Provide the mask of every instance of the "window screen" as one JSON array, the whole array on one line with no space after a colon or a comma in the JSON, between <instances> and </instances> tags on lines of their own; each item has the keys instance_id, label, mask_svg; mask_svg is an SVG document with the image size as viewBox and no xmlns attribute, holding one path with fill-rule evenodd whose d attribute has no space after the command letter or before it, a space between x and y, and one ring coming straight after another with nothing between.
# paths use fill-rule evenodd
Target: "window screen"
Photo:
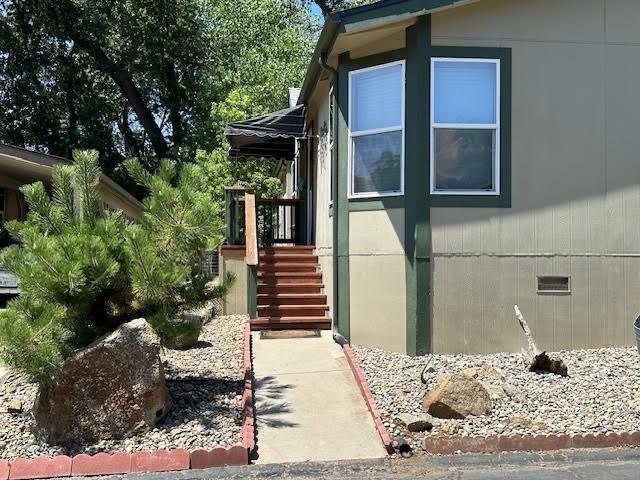
<instances>
[{"instance_id":1,"label":"window screen","mask_svg":"<svg viewBox=\"0 0 640 480\"><path fill-rule=\"evenodd\" d=\"M350 165L351 181L351 196L371 196L402 193L402 188L404 107L403 103L404 89L404 61L355 71L350 73L350 137L351 159Z\"/></svg>"},{"instance_id":2,"label":"window screen","mask_svg":"<svg viewBox=\"0 0 640 480\"><path fill-rule=\"evenodd\" d=\"M499 194L499 59L474 59L432 58L431 125L431 192L435 194Z\"/></svg>"}]
</instances>

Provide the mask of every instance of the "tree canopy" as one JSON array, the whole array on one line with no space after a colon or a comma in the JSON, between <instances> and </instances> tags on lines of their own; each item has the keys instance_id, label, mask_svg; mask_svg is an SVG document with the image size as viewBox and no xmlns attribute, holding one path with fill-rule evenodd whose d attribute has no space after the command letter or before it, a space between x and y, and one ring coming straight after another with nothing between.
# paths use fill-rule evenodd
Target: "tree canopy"
<instances>
[{"instance_id":1,"label":"tree canopy","mask_svg":"<svg viewBox=\"0 0 640 480\"><path fill-rule=\"evenodd\" d=\"M74 148L92 148L101 152L101 165L104 171L122 181L124 175L123 160L131 155L149 168L157 167L160 158L192 159L197 148L210 151L223 146L222 126L228 121L286 107L287 87L299 85L303 77L318 28L318 19L311 13L308 2L293 0L76 0L0 0L0 141L68 157Z\"/></svg>"}]
</instances>

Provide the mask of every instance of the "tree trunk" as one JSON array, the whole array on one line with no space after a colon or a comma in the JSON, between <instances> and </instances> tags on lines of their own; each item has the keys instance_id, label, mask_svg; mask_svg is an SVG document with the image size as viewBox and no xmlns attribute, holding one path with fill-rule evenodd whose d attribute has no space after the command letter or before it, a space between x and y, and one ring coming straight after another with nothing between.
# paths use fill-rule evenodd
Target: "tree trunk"
<instances>
[{"instance_id":1,"label":"tree trunk","mask_svg":"<svg viewBox=\"0 0 640 480\"><path fill-rule=\"evenodd\" d=\"M174 145L180 145L183 139L182 124L182 117L180 111L181 100L182 98L180 87L175 70L175 66L173 62L165 59L163 62L163 68L165 76L166 86L168 95L167 104L169 108L169 119L172 129L172 137Z\"/></svg>"},{"instance_id":2,"label":"tree trunk","mask_svg":"<svg viewBox=\"0 0 640 480\"><path fill-rule=\"evenodd\" d=\"M133 80L131 73L123 66L110 59L99 43L86 33L83 25L82 12L75 3L68 0L60 0L53 2L46 0L34 2L33 8L46 11L53 23L52 28L60 28L66 37L74 42L77 47L89 55L94 61L98 69L107 75L115 82L135 113L138 120L147 134L157 156L161 157L166 155L168 151L168 145L160 128L156 123L151 111L145 102L141 93Z\"/></svg>"}]
</instances>

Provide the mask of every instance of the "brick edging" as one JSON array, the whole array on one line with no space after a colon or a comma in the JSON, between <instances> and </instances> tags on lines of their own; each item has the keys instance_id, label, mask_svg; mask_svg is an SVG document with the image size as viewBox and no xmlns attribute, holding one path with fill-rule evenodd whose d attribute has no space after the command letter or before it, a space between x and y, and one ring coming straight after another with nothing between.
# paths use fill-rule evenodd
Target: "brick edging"
<instances>
[{"instance_id":1,"label":"brick edging","mask_svg":"<svg viewBox=\"0 0 640 480\"><path fill-rule=\"evenodd\" d=\"M136 472L163 472L226 466L248 465L255 446L253 375L250 323L246 323L243 334L243 352L244 386L242 398L242 439L240 443L229 447L218 446L210 449L200 448L192 450L180 449L135 452L131 453L121 452L110 453L101 452L94 455L80 454L73 456L60 455L51 457L43 456L32 458L18 458L11 461L0 459L0 480L24 480L29 479L124 474Z\"/></svg>"},{"instance_id":2,"label":"brick edging","mask_svg":"<svg viewBox=\"0 0 640 480\"><path fill-rule=\"evenodd\" d=\"M635 432L613 433L559 434L522 434L494 435L485 437L443 436L428 436L423 441L423 448L429 453L445 455L457 453L493 453L515 451L545 451L581 448L608 448L640 445L640 431Z\"/></svg>"},{"instance_id":3,"label":"brick edging","mask_svg":"<svg viewBox=\"0 0 640 480\"><path fill-rule=\"evenodd\" d=\"M359 389L364 399L368 409L372 416L378 433L385 448L389 454L393 454L394 450L391 438L382 421L381 415L374 398L369 388L363 371L350 346L346 343L343 347L343 351L349 365L354 376Z\"/></svg>"}]
</instances>

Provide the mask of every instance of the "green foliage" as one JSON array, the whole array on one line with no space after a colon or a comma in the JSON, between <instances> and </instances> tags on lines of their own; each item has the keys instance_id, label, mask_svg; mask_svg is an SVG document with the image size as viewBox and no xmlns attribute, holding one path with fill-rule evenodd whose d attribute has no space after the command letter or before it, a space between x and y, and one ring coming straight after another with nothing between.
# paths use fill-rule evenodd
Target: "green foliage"
<instances>
[{"instance_id":1,"label":"green foliage","mask_svg":"<svg viewBox=\"0 0 640 480\"><path fill-rule=\"evenodd\" d=\"M210 151L224 146L222 131L226 120L286 107L287 87L299 86L307 66L318 26L306 1L297 0L69 0L0 0L0 141L65 156L78 147L100 150L102 171L134 189L121 164L125 157L136 157L147 167L157 167L160 158L167 156L182 161L190 161L198 148ZM233 110L239 96L245 102L241 109Z\"/></svg>"},{"instance_id":2,"label":"green foliage","mask_svg":"<svg viewBox=\"0 0 640 480\"><path fill-rule=\"evenodd\" d=\"M210 290L206 287L208 279L201 271L200 265L206 247L220 238L222 228L217 207L207 194L197 190L200 180L195 177L195 165L185 165L179 170L174 162L163 161L157 174L151 175L136 161L126 162L131 174L149 190L142 225L129 224L118 212L103 211L97 192L100 173L96 152L75 152L75 165L55 168L51 198L41 182L21 187L30 209L26 222L8 222L7 228L19 244L10 246L0 253L0 265L19 277L21 294L0 316L0 353L7 363L21 370L40 383L46 383L71 353L125 322L137 317L151 318L166 342L174 330L167 325L186 308L193 308L224 293L233 279L226 279L219 288Z\"/></svg>"}]
</instances>

